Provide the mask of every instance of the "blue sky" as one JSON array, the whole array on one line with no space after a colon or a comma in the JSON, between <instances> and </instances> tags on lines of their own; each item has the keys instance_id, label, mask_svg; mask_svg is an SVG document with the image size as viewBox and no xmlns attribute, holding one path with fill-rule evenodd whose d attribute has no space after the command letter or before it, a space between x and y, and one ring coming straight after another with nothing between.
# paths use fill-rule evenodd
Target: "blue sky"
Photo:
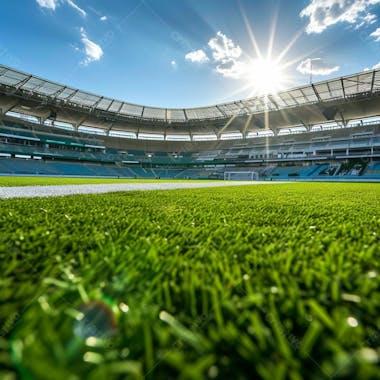
<instances>
[{"instance_id":1,"label":"blue sky","mask_svg":"<svg viewBox=\"0 0 380 380\"><path fill-rule=\"evenodd\" d=\"M0 25L0 63L84 90L140 104L168 107L187 107L207 105L244 98L263 92L292 87L309 82L311 70L313 81L354 73L380 66L380 0L161 0L20 0L2 3L2 21Z\"/></svg>"}]
</instances>

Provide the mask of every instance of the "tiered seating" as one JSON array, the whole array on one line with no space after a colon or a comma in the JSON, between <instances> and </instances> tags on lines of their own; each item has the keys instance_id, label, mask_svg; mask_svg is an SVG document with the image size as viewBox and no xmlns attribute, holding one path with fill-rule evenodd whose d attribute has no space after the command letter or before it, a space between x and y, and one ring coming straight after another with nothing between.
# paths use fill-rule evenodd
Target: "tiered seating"
<instances>
[{"instance_id":1,"label":"tiered seating","mask_svg":"<svg viewBox=\"0 0 380 380\"><path fill-rule=\"evenodd\" d=\"M29 174L52 175L58 175L62 173L50 163L45 162L41 160L36 160L14 159L4 158L0 160L0 168L1 174Z\"/></svg>"},{"instance_id":2,"label":"tiered seating","mask_svg":"<svg viewBox=\"0 0 380 380\"><path fill-rule=\"evenodd\" d=\"M380 177L380 162L373 162L369 164L363 176L364 177L368 179L379 179Z\"/></svg>"},{"instance_id":3,"label":"tiered seating","mask_svg":"<svg viewBox=\"0 0 380 380\"><path fill-rule=\"evenodd\" d=\"M309 166L278 166L272 171L271 176L277 178L286 179L290 177L298 177L302 178L311 177L316 177L320 173L326 169L329 165L313 165Z\"/></svg>"}]
</instances>

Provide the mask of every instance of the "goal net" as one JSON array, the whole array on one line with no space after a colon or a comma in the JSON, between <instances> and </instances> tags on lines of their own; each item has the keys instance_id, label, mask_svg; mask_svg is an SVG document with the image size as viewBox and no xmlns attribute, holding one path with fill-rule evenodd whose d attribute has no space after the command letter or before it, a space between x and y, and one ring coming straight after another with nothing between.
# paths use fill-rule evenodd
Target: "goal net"
<instances>
[{"instance_id":1,"label":"goal net","mask_svg":"<svg viewBox=\"0 0 380 380\"><path fill-rule=\"evenodd\" d=\"M258 179L258 173L253 171L240 171L236 172L230 171L226 171L228 172L224 172L224 180L249 181L259 180Z\"/></svg>"}]
</instances>

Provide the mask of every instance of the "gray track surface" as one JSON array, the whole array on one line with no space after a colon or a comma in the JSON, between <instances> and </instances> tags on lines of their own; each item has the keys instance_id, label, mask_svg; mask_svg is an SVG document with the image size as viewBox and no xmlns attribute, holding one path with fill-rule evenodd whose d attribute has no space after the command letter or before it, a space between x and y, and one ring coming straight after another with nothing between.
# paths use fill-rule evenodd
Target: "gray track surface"
<instances>
[{"instance_id":1,"label":"gray track surface","mask_svg":"<svg viewBox=\"0 0 380 380\"><path fill-rule=\"evenodd\" d=\"M182 183L169 182L157 183L146 183L102 184L75 185L33 186L7 187L0 187L0 198L6 199L13 198L25 198L44 197L61 196L79 194L96 194L113 192L151 190L162 190L185 189L204 188L248 185L282 183L280 182L244 181L226 182L222 182L204 181L206 182Z\"/></svg>"}]
</instances>

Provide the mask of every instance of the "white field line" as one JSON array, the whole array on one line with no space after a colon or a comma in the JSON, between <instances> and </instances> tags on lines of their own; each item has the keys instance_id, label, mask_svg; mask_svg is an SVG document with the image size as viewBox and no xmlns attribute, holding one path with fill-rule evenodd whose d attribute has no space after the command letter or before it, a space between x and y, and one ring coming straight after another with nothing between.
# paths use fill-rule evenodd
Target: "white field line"
<instances>
[{"instance_id":1,"label":"white field line","mask_svg":"<svg viewBox=\"0 0 380 380\"><path fill-rule=\"evenodd\" d=\"M28 186L6 187L0 187L0 198L4 199L15 198L25 198L44 197L61 196L79 194L96 194L113 192L151 190L167 190L180 189L203 188L251 185L264 184L283 183L285 182L245 181L232 181L218 182L204 181L206 182L182 183L169 182L157 183L146 183L102 184L68 185L40 186Z\"/></svg>"}]
</instances>

